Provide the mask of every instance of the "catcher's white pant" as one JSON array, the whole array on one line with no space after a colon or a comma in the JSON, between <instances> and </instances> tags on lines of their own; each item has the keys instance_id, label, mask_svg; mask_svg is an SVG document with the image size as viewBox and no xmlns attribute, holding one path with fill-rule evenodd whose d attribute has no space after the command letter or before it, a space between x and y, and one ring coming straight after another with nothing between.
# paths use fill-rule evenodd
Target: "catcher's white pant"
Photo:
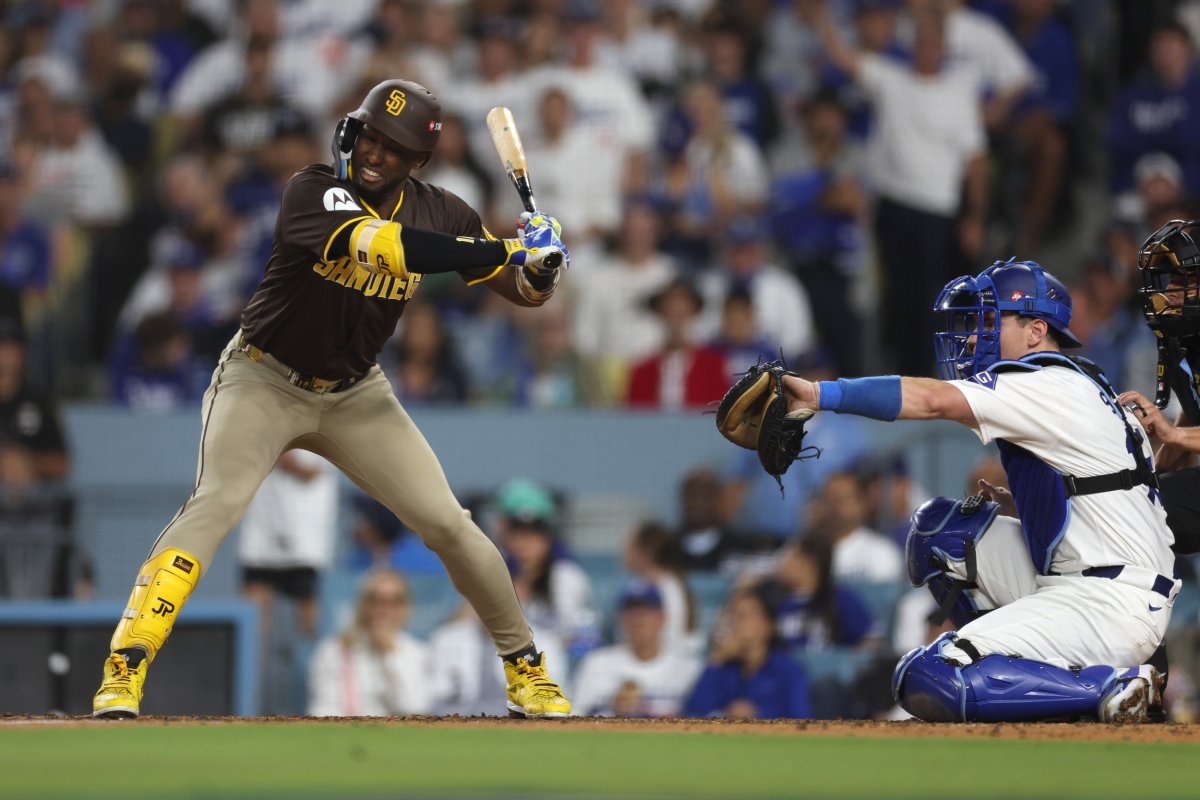
<instances>
[{"instance_id":1,"label":"catcher's white pant","mask_svg":"<svg viewBox=\"0 0 1200 800\"><path fill-rule=\"evenodd\" d=\"M203 423L195 491L156 541L151 557L172 546L194 555L207 568L220 545L241 518L254 495L282 452L295 446L326 457L361 488L391 510L439 556L456 588L466 597L490 633L501 655L516 652L530 645L532 636L501 554L455 499L433 450L399 402L378 365L360 383L343 393L315 394L288 383L268 356L259 364L236 348L236 336L222 356L202 404Z\"/></svg>"},{"instance_id":2,"label":"catcher's white pant","mask_svg":"<svg viewBox=\"0 0 1200 800\"><path fill-rule=\"evenodd\" d=\"M1114 579L1083 576L1041 576L1032 566L1018 520L998 515L977 545L977 589L971 592L979 608L994 608L956 632L973 645L980 655L1001 654L1042 662L1065 668L1095 666L1131 667L1145 663L1161 643L1168 626L1173 605L1181 583L1175 579L1167 596L1152 590L1156 575L1147 569L1127 567ZM942 653L966 664L973 659L960 648L950 645ZM954 577L966 578L959 570Z\"/></svg>"}]
</instances>

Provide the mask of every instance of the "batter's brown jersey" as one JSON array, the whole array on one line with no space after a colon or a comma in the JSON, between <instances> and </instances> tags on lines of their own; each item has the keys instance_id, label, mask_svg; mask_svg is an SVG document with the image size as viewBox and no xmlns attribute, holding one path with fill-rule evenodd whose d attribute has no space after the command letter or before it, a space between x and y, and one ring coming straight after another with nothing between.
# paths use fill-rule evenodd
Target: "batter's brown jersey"
<instances>
[{"instance_id":1,"label":"batter's brown jersey","mask_svg":"<svg viewBox=\"0 0 1200 800\"><path fill-rule=\"evenodd\" d=\"M368 272L347 256L328 252L335 236L362 220L391 213L390 219L403 225L459 236L486 237L479 215L455 194L409 177L396 210L375 209L363 200L352 182L336 179L328 165L310 165L292 177L285 189L275 229L272 251L263 279L241 316L241 327L248 341L302 374L332 380L361 376L374 364L384 344L392 336L407 301L415 294L423 275L411 272L405 280ZM488 278L495 270L487 270L462 276L472 282Z\"/></svg>"}]
</instances>

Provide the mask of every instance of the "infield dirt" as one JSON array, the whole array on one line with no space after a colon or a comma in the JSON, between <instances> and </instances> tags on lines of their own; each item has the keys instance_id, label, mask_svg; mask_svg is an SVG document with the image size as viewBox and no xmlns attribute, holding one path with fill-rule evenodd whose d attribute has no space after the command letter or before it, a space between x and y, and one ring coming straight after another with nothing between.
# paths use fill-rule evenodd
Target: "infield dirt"
<instances>
[{"instance_id":1,"label":"infield dirt","mask_svg":"<svg viewBox=\"0 0 1200 800\"><path fill-rule=\"evenodd\" d=\"M97 720L87 717L5 715L0 716L0 728L55 727L155 726L256 725L328 725L333 724L476 729L549 729L571 731L623 731L735 735L862 737L873 738L934 738L1077 741L1200 743L1200 725L1176 723L1149 725L1107 725L1093 722L940 724L915 721L793 720L766 721L711 719L633 720L602 718L573 718L554 720L526 720L489 717L400 717L394 718L334 717L164 717L148 716L135 720Z\"/></svg>"}]
</instances>

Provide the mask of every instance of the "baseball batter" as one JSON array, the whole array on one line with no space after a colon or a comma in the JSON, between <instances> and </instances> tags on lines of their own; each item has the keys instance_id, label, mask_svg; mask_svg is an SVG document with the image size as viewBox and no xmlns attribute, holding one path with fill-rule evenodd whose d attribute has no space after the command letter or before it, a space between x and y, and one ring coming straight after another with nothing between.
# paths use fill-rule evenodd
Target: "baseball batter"
<instances>
[{"instance_id":1,"label":"baseball batter","mask_svg":"<svg viewBox=\"0 0 1200 800\"><path fill-rule=\"evenodd\" d=\"M1062 283L1033 262L1008 261L947 284L934 307L946 318L946 327L936 338L943 380L892 376L814 383L795 377L784 378L790 409L830 410L882 419L947 419L969 426L984 443L997 442L1019 516L983 536L996 514L995 503L980 511L943 498L917 511L909 544L910 572L923 553L935 555L942 572L983 585L990 602L963 627L905 655L894 670L893 691L900 705L918 718L934 721L1011 721L1083 716L1109 721L1143 721L1159 699L1160 675L1147 663L1165 635L1179 582L1173 578L1172 539L1158 491L1150 447L1134 415L1122 407L1095 364L1060 352L1080 344L1069 330L1071 299Z\"/></svg>"},{"instance_id":2,"label":"baseball batter","mask_svg":"<svg viewBox=\"0 0 1200 800\"><path fill-rule=\"evenodd\" d=\"M203 423L195 491L158 538L138 574L127 608L114 633L101 687L93 699L95 716L137 717L146 672L195 586L282 451L298 447L325 457L412 528L442 560L452 580L481 618L505 663L509 712L523 717L567 716L571 705L548 676L542 654L537 651L502 557L455 499L434 453L392 392L375 360L426 273L456 271L470 284L482 283L518 305L539 306L554 292L560 274L543 263L553 253L568 258L554 218L526 214L518 239L495 240L482 226L479 215L453 194L410 176L432 155L440 128L440 104L426 88L407 80L388 80L371 89L359 108L340 120L333 138L333 166L311 165L295 175L285 189L265 277L242 314L241 328L223 352L202 404Z\"/></svg>"}]
</instances>

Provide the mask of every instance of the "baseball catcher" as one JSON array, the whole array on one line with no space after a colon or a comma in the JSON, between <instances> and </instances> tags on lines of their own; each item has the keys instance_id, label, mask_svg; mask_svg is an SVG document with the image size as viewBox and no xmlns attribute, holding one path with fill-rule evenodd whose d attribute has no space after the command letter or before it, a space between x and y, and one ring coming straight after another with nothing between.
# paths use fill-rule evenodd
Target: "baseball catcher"
<instances>
[{"instance_id":1,"label":"baseball catcher","mask_svg":"<svg viewBox=\"0 0 1200 800\"><path fill-rule=\"evenodd\" d=\"M961 627L903 656L893 673L893 694L904 710L929 721L1026 721L1083 716L1113 722L1145 721L1161 695L1161 675L1148 662L1164 637L1180 582L1174 578L1174 556L1147 437L1094 363L1062 352L1080 345L1070 328L1072 300L1064 285L1035 262L1009 260L946 284L933 307L943 322L934 340L943 379L889 376L814 382L786 373L780 378L788 409L854 414L881 420L945 419L967 426L985 443L997 443L1017 512L997 528L998 513L991 507L967 508L946 498L917 512L908 550L916 582L939 581L947 610ZM959 597L945 599L961 583Z\"/></svg>"},{"instance_id":2,"label":"baseball catcher","mask_svg":"<svg viewBox=\"0 0 1200 800\"><path fill-rule=\"evenodd\" d=\"M810 409L797 409L789 414L783 388L784 375L795 375L786 370L781 360L754 365L728 390L717 409L716 424L720 433L734 444L757 452L761 464L766 472L775 478L783 490L781 477L796 459L820 456L815 448L804 449L805 422L814 415Z\"/></svg>"}]
</instances>

